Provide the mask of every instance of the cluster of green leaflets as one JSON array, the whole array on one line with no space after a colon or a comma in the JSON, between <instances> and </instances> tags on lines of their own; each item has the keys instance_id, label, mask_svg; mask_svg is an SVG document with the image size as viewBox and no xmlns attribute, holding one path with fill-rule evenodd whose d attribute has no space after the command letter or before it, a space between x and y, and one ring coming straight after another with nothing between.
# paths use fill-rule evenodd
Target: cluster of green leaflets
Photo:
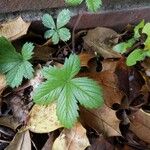
<instances>
[{"instance_id":1,"label":"cluster of green leaflets","mask_svg":"<svg viewBox=\"0 0 150 150\"><path fill-rule=\"evenodd\" d=\"M141 48L133 49L135 50L131 52L127 58L126 64L129 66L133 66L134 65L139 61L141 61L145 59L145 57L150 57L150 23L147 23L145 24L144 20L138 24L134 29L134 34L132 38L125 42L122 42L118 44L115 46L114 46L113 50L122 54L124 53L136 43L137 40L138 42L141 37L141 34L145 34L147 35L147 37L144 43L142 44L144 44L144 48L142 50ZM141 30L141 33L140 32Z\"/></svg>"},{"instance_id":2,"label":"cluster of green leaflets","mask_svg":"<svg viewBox=\"0 0 150 150\"><path fill-rule=\"evenodd\" d=\"M52 38L52 42L55 44L59 44L57 43L61 40L65 42L69 40L71 38L71 34L68 28L64 27L69 21L70 19L70 11L67 9L62 10L58 15L57 18L56 23L55 22L51 15L47 14L43 15L42 22L45 27L49 28L50 29L46 31L44 36L46 39L51 38Z\"/></svg>"},{"instance_id":3,"label":"cluster of green leaflets","mask_svg":"<svg viewBox=\"0 0 150 150\"><path fill-rule=\"evenodd\" d=\"M102 1L100 0L86 0L86 4L88 8L88 10L92 12L96 12L100 7L102 5ZM66 3L70 5L75 5L75 6L80 4L84 1L82 0L65 0Z\"/></svg>"},{"instance_id":4,"label":"cluster of green leaflets","mask_svg":"<svg viewBox=\"0 0 150 150\"><path fill-rule=\"evenodd\" d=\"M69 58L65 60L64 66L61 69L54 66L54 67L50 66L43 69L43 75L47 80L42 84L38 87L34 94L33 99L35 103L39 104L44 105L52 103L56 100L57 108L57 115L60 122L67 128L71 128L77 120L78 116L79 116L78 112L79 108L78 103L87 108L95 108L100 106L103 104L102 91L99 85L93 80L86 77L80 77L74 78L78 73L80 69L80 61L78 56L74 54L71 54Z\"/></svg>"},{"instance_id":5,"label":"cluster of green leaflets","mask_svg":"<svg viewBox=\"0 0 150 150\"><path fill-rule=\"evenodd\" d=\"M23 78L30 79L33 77L33 71L32 64L27 60L30 60L32 57L34 47L32 43L25 43L22 48L21 53L18 53L14 47L9 40L8 40L4 37L1 36L0 39L0 73L6 74L6 76L7 84L12 87L12 88L17 87L22 83Z\"/></svg>"},{"instance_id":6,"label":"cluster of green leaflets","mask_svg":"<svg viewBox=\"0 0 150 150\"><path fill-rule=\"evenodd\" d=\"M95 108L100 106L103 104L102 91L100 86L96 82L89 78L83 77L74 78L80 70L80 60L78 56L72 53L69 58L66 59L63 68L51 67L53 66L43 68L42 72L44 77L47 80L41 84L34 92L33 101L38 104L45 105L52 103L56 100L57 108L57 114L58 118L63 125L67 128L71 128L77 120L78 116L79 116L78 112L79 108L78 103L87 108ZM0 39L0 73L6 74L7 84L13 88L20 86L24 78L29 79L33 78L33 73L34 71L32 65L29 61L32 57L34 47L32 43L26 43L24 44L20 53L16 51L15 47L13 46L9 40L1 36ZM71 36L70 31L64 27L70 19L70 14L69 10L65 9L58 14L56 25L53 19L49 14L45 14L42 19L43 23L49 30L45 32L45 38L52 38L53 43L56 44L60 41L58 40L67 41Z\"/></svg>"}]
</instances>

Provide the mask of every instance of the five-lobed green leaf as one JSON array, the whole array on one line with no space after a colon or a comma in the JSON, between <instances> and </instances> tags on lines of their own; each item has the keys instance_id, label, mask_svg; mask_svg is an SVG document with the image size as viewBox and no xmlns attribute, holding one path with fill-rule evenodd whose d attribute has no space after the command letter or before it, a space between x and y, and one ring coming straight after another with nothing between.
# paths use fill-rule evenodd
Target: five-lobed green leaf
<instances>
[{"instance_id":1,"label":"five-lobed green leaf","mask_svg":"<svg viewBox=\"0 0 150 150\"><path fill-rule=\"evenodd\" d=\"M14 47L11 43L12 42L8 41L5 37L0 37L0 73L2 73L6 74L7 84L11 86L12 88L17 87L22 83L23 78L31 79L33 76L33 71L32 65L28 60L32 58L33 51L34 47L32 43L25 43L23 46L21 53L16 52L15 48Z\"/></svg>"},{"instance_id":2,"label":"five-lobed green leaf","mask_svg":"<svg viewBox=\"0 0 150 150\"><path fill-rule=\"evenodd\" d=\"M69 30L70 29L65 28L64 26L69 22L70 18L70 11L67 9L62 10L59 14L58 13L56 24L55 24L54 20L51 15L47 14L43 15L42 22L45 27L49 28L50 29L46 31L44 35L45 39L52 38L53 45L54 44L59 44L57 43L61 40L65 42L69 40L71 38L71 34Z\"/></svg>"},{"instance_id":3,"label":"five-lobed green leaf","mask_svg":"<svg viewBox=\"0 0 150 150\"><path fill-rule=\"evenodd\" d=\"M57 114L58 118L63 125L67 128L71 128L74 124L76 122L78 115L79 117L78 110L79 109L77 104L78 102L82 105L88 108L95 108L101 106L103 102L102 95L102 91L99 85L94 81L90 79L81 77L79 78L72 78L77 75L80 70L80 61L78 56L74 54L71 54L69 58L66 59L63 67L61 68L54 67L50 66L51 67L45 67L43 70L43 75L47 80L36 89L34 93L33 99L35 103L40 104L48 104L53 102L56 101L57 107Z\"/></svg>"}]
</instances>

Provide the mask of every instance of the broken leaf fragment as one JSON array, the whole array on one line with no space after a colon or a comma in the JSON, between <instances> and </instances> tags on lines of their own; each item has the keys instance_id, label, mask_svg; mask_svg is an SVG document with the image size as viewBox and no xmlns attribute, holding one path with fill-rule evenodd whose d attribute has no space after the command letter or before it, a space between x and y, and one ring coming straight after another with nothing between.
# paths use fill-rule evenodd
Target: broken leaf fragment
<instances>
[{"instance_id":1,"label":"broken leaf fragment","mask_svg":"<svg viewBox=\"0 0 150 150\"><path fill-rule=\"evenodd\" d=\"M0 36L3 36L9 39L10 40L14 40L26 34L29 27L31 23L23 21L24 20L20 17L16 18L12 20L7 21L6 23L2 23L0 26Z\"/></svg>"},{"instance_id":2,"label":"broken leaf fragment","mask_svg":"<svg viewBox=\"0 0 150 150\"><path fill-rule=\"evenodd\" d=\"M64 129L60 135L55 141L53 145L53 146L52 150L83 150L90 145L88 139L86 135L86 132L85 127L84 129L80 123L76 123L74 127L71 129Z\"/></svg>"},{"instance_id":3,"label":"broken leaf fragment","mask_svg":"<svg viewBox=\"0 0 150 150\"><path fill-rule=\"evenodd\" d=\"M28 120L26 129L28 129L33 132L38 133L47 133L55 130L59 128L63 127L58 120L56 114L56 104L54 103L46 106L40 105L34 105L30 112L29 116L29 120Z\"/></svg>"}]
</instances>

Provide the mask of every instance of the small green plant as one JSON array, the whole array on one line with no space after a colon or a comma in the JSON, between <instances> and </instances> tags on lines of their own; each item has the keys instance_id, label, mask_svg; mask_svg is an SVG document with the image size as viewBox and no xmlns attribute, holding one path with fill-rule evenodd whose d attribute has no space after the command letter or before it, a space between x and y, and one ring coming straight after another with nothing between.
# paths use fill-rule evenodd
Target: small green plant
<instances>
[{"instance_id":1,"label":"small green plant","mask_svg":"<svg viewBox=\"0 0 150 150\"><path fill-rule=\"evenodd\" d=\"M102 1L100 0L86 0L86 4L88 8L88 10L92 12L96 12L100 7L102 5ZM66 3L70 5L75 5L75 6L80 4L84 1L82 0L65 0Z\"/></svg>"},{"instance_id":2,"label":"small green plant","mask_svg":"<svg viewBox=\"0 0 150 150\"><path fill-rule=\"evenodd\" d=\"M59 44L57 43L61 40L65 42L69 40L71 38L71 34L68 28L64 27L69 21L70 19L70 11L67 9L62 10L59 14L58 14L56 23L55 24L54 20L51 15L47 14L44 15L42 19L42 22L45 27L49 28L50 29L46 31L44 36L46 39L51 38L52 38L52 42L55 44Z\"/></svg>"},{"instance_id":3,"label":"small green plant","mask_svg":"<svg viewBox=\"0 0 150 150\"><path fill-rule=\"evenodd\" d=\"M126 64L129 66L133 66L134 65L139 61L141 61L145 59L145 57L150 57L150 23L147 23L145 24L144 20L138 24L134 29L134 33L132 38L131 38L127 41L126 42L122 42L118 44L115 46L114 46L113 50L118 52L122 54L126 52L129 48L133 47L133 46L138 40L139 42L142 34L146 34L147 36L147 37L144 43L142 43L144 46L144 48L140 48L140 47L135 49L131 52L127 58ZM141 30L141 34L140 32Z\"/></svg>"},{"instance_id":4,"label":"small green plant","mask_svg":"<svg viewBox=\"0 0 150 150\"><path fill-rule=\"evenodd\" d=\"M71 128L74 124L76 122L78 115L79 117L78 110L79 108L77 103L79 102L79 103L87 108L95 108L100 106L103 104L102 91L100 87L96 82L91 79L84 77L73 78L76 74L77 75L80 69L80 61L78 56L74 54L71 54L69 58L65 60L64 66L61 69L54 66L54 67L50 66L43 69L43 75L47 80L37 88L34 94L33 99L35 103L43 105L46 105L56 101L57 107L57 115L60 122L67 128Z\"/></svg>"},{"instance_id":5,"label":"small green plant","mask_svg":"<svg viewBox=\"0 0 150 150\"><path fill-rule=\"evenodd\" d=\"M4 37L1 36L0 39L0 73L6 74L6 76L7 84L12 87L12 88L17 87L22 83L23 78L31 79L33 76L33 71L32 64L27 60L30 60L32 57L34 47L32 43L25 43L23 46L21 53L18 53L14 47L9 40L8 40Z\"/></svg>"}]
</instances>

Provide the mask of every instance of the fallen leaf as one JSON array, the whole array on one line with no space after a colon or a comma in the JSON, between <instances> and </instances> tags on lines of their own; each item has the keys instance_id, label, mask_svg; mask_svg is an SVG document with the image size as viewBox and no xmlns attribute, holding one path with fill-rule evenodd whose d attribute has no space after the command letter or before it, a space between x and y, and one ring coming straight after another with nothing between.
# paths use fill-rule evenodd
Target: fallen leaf
<instances>
[{"instance_id":1,"label":"fallen leaf","mask_svg":"<svg viewBox=\"0 0 150 150\"><path fill-rule=\"evenodd\" d=\"M30 134L28 130L27 131L19 133L19 132L16 134L14 138L9 145L5 150L31 150L31 143Z\"/></svg>"},{"instance_id":2,"label":"fallen leaf","mask_svg":"<svg viewBox=\"0 0 150 150\"><path fill-rule=\"evenodd\" d=\"M95 57L95 55L93 53L89 52L85 51L87 52L81 52L79 55L80 60L81 64L81 67L85 67L83 66L88 67L89 67L88 63L91 59Z\"/></svg>"},{"instance_id":3,"label":"fallen leaf","mask_svg":"<svg viewBox=\"0 0 150 150\"><path fill-rule=\"evenodd\" d=\"M33 132L38 133L47 133L55 130L59 128L63 127L58 120L57 116L56 115L56 104L54 103L47 106L39 105L34 105L30 112L29 117L29 119L27 123L26 129L28 129Z\"/></svg>"},{"instance_id":4,"label":"fallen leaf","mask_svg":"<svg viewBox=\"0 0 150 150\"><path fill-rule=\"evenodd\" d=\"M0 95L2 93L6 86L6 79L4 75L0 74Z\"/></svg>"},{"instance_id":5,"label":"fallen leaf","mask_svg":"<svg viewBox=\"0 0 150 150\"><path fill-rule=\"evenodd\" d=\"M100 138L97 138L93 144L89 147L88 148L87 150L114 150L115 146L111 144L107 141L108 140L103 137L98 137Z\"/></svg>"},{"instance_id":6,"label":"fallen leaf","mask_svg":"<svg viewBox=\"0 0 150 150\"><path fill-rule=\"evenodd\" d=\"M86 131L82 126L80 123L76 123L76 125L71 129L64 129L60 135L55 141L53 145L52 150L83 150L88 146L90 145L88 139L86 135Z\"/></svg>"},{"instance_id":7,"label":"fallen leaf","mask_svg":"<svg viewBox=\"0 0 150 150\"><path fill-rule=\"evenodd\" d=\"M112 50L113 45L118 42L117 41L116 38L117 40L118 35L114 30L107 28L102 27L98 27L94 29L88 31L87 35L84 38L83 36L84 42L84 49L89 50L91 50L98 53L98 54L102 56L106 59L107 58L120 58L121 56L120 54Z\"/></svg>"},{"instance_id":8,"label":"fallen leaf","mask_svg":"<svg viewBox=\"0 0 150 150\"><path fill-rule=\"evenodd\" d=\"M55 51L56 53L56 49L53 48L48 46L49 45L43 44L45 45L36 45L35 49L34 50L34 56L33 54L34 60L46 61L44 62L46 62L50 60L50 57Z\"/></svg>"},{"instance_id":9,"label":"fallen leaf","mask_svg":"<svg viewBox=\"0 0 150 150\"><path fill-rule=\"evenodd\" d=\"M20 17L19 17L15 19L7 22L6 23L2 23L0 26L0 35L5 37L9 39L10 40L14 40L26 34L28 29L30 25L30 23L24 22L22 18Z\"/></svg>"},{"instance_id":10,"label":"fallen leaf","mask_svg":"<svg viewBox=\"0 0 150 150\"><path fill-rule=\"evenodd\" d=\"M14 130L18 129L17 128L20 124L16 121L14 120L13 116L3 116L5 117L0 117L0 125L5 126Z\"/></svg>"},{"instance_id":11,"label":"fallen leaf","mask_svg":"<svg viewBox=\"0 0 150 150\"><path fill-rule=\"evenodd\" d=\"M135 133L137 137L138 137L142 140L150 144L150 114L145 112L141 109L138 111L130 117L130 122L131 120L130 126L130 130L134 133Z\"/></svg>"},{"instance_id":12,"label":"fallen leaf","mask_svg":"<svg viewBox=\"0 0 150 150\"><path fill-rule=\"evenodd\" d=\"M88 110L89 109L81 108L80 111L80 117L81 121L85 126L93 128L93 129L99 133L104 133L108 136L106 137L115 136L121 136L121 131L120 133L119 125L120 121L117 119L115 111L105 105L101 108Z\"/></svg>"}]
</instances>

